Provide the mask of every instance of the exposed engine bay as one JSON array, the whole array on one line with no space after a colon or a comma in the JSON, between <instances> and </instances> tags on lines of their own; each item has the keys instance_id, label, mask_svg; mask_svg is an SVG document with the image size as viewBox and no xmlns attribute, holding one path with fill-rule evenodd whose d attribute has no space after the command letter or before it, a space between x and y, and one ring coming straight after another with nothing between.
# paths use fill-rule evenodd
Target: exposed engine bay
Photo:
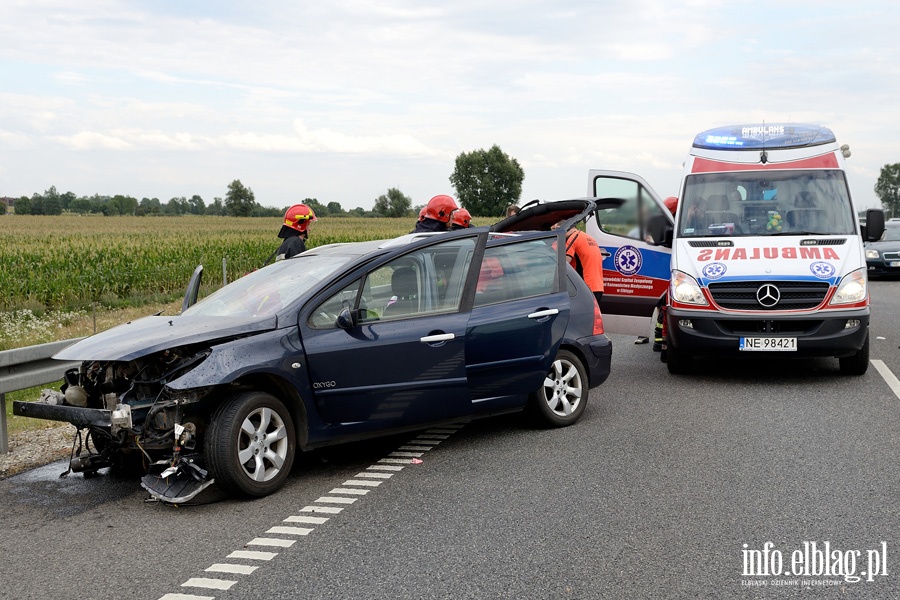
<instances>
[{"instance_id":1,"label":"exposed engine bay","mask_svg":"<svg viewBox=\"0 0 900 600\"><path fill-rule=\"evenodd\" d=\"M187 501L213 482L203 467L202 437L209 419L204 400L212 388L177 390L167 387L167 383L176 379L203 361L210 353L208 346L198 347L187 346L165 350L129 361L83 361L79 368L67 370L60 391L43 390L40 402L30 404L29 416L71 422L77 429L68 471L92 474L103 468L141 469L145 474L141 483L155 499L174 503Z\"/></svg>"}]
</instances>

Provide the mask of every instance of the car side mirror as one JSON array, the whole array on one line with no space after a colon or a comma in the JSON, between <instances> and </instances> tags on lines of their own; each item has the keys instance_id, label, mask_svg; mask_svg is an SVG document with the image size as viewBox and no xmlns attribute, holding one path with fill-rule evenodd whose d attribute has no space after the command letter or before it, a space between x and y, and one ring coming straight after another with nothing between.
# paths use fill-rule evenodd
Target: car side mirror
<instances>
[{"instance_id":1,"label":"car side mirror","mask_svg":"<svg viewBox=\"0 0 900 600\"><path fill-rule=\"evenodd\" d=\"M863 230L861 226L861 231L864 241L877 241L881 239L885 229L885 224L884 211L880 209L868 209L866 212L866 223Z\"/></svg>"},{"instance_id":2,"label":"car side mirror","mask_svg":"<svg viewBox=\"0 0 900 600\"><path fill-rule=\"evenodd\" d=\"M650 217L647 221L646 230L651 239L653 244L671 248L672 244L674 230L672 225L664 214L658 214Z\"/></svg>"},{"instance_id":3,"label":"car side mirror","mask_svg":"<svg viewBox=\"0 0 900 600\"><path fill-rule=\"evenodd\" d=\"M348 307L343 307L336 320L336 327L347 330L351 329L355 327L355 323L351 312Z\"/></svg>"}]
</instances>

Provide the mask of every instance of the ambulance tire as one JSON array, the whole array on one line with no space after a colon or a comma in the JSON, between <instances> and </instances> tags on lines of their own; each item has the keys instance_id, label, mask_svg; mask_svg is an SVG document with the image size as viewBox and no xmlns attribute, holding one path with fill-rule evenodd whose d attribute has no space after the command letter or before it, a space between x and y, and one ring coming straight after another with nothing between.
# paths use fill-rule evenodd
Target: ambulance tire
<instances>
[{"instance_id":1,"label":"ambulance tire","mask_svg":"<svg viewBox=\"0 0 900 600\"><path fill-rule=\"evenodd\" d=\"M839 358L840 372L845 375L860 376L866 373L869 363L869 337L867 333L862 349L851 356Z\"/></svg>"},{"instance_id":2,"label":"ambulance tire","mask_svg":"<svg viewBox=\"0 0 900 600\"><path fill-rule=\"evenodd\" d=\"M693 359L692 355L669 344L666 351L666 364L670 374L683 375L691 373L693 365Z\"/></svg>"}]
</instances>

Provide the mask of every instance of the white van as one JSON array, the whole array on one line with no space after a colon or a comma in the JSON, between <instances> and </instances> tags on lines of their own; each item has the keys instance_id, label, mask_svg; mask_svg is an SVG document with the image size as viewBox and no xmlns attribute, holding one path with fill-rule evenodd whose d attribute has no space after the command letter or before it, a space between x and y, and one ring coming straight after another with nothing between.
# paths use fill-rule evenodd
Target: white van
<instances>
[{"instance_id":1,"label":"white van","mask_svg":"<svg viewBox=\"0 0 900 600\"><path fill-rule=\"evenodd\" d=\"M625 202L618 208L598 211L587 229L610 254L604 261L605 290L601 306L607 331L649 336L654 308L666 303L666 360L670 373L689 373L695 355L760 355L837 357L843 373L861 375L868 368L870 311L863 240L878 240L884 229L883 211L867 210L866 225L861 228L847 182L844 159L850 155L848 146L839 146L831 130L817 125L780 124L729 126L706 131L696 136L685 164L675 218L643 179L630 173L590 170L587 194L601 198L621 198Z\"/></svg>"}]
</instances>

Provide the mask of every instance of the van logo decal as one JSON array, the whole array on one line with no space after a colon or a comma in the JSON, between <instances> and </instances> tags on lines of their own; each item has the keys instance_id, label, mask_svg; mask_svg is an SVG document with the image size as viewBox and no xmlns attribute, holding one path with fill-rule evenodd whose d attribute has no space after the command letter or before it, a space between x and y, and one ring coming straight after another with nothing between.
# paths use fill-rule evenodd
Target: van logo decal
<instances>
[{"instance_id":1,"label":"van logo decal","mask_svg":"<svg viewBox=\"0 0 900 600\"><path fill-rule=\"evenodd\" d=\"M640 252L636 247L630 245L626 245L619 248L614 255L614 263L616 270L624 275L629 276L636 274L640 269L642 265L642 256Z\"/></svg>"},{"instance_id":2,"label":"van logo decal","mask_svg":"<svg viewBox=\"0 0 900 600\"><path fill-rule=\"evenodd\" d=\"M775 306L779 302L781 294L779 289L774 284L764 284L758 288L756 296L760 305L766 308L770 308Z\"/></svg>"},{"instance_id":3,"label":"van logo decal","mask_svg":"<svg viewBox=\"0 0 900 600\"><path fill-rule=\"evenodd\" d=\"M815 277L822 279L827 279L833 276L835 272L835 267L828 263L819 261L817 262L813 262L810 266L810 270Z\"/></svg>"},{"instance_id":4,"label":"van logo decal","mask_svg":"<svg viewBox=\"0 0 900 600\"><path fill-rule=\"evenodd\" d=\"M707 278L711 280L716 280L722 277L725 273L727 269L726 265L722 263L712 263L705 266L702 271L703 275Z\"/></svg>"},{"instance_id":5,"label":"van logo decal","mask_svg":"<svg viewBox=\"0 0 900 600\"><path fill-rule=\"evenodd\" d=\"M336 386L336 382L333 380L329 381L315 382L314 381L313 386L314 389L321 389L332 388Z\"/></svg>"}]
</instances>

